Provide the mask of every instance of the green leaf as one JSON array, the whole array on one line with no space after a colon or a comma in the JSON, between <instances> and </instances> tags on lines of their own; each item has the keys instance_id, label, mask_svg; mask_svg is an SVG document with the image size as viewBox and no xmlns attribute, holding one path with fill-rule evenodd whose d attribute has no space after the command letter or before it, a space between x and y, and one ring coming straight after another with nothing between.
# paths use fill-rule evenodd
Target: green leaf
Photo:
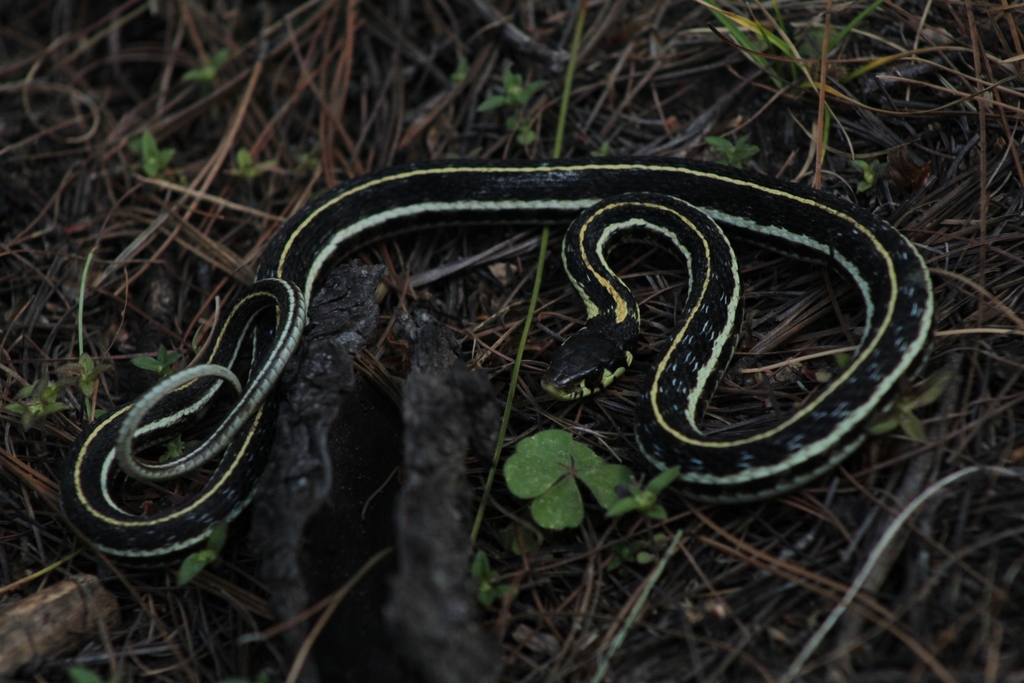
<instances>
[{"instance_id":1,"label":"green leaf","mask_svg":"<svg viewBox=\"0 0 1024 683\"><path fill-rule=\"evenodd\" d=\"M130 141L128 146L129 150L141 159L143 173L148 177L156 177L169 164L175 153L173 148L161 149L152 133L147 129L138 137Z\"/></svg>"},{"instance_id":2,"label":"green leaf","mask_svg":"<svg viewBox=\"0 0 1024 683\"><path fill-rule=\"evenodd\" d=\"M870 436L879 436L893 432L899 426L900 422L899 416L897 411L893 411L878 416L867 426L866 431Z\"/></svg>"},{"instance_id":3,"label":"green leaf","mask_svg":"<svg viewBox=\"0 0 1024 683\"><path fill-rule=\"evenodd\" d=\"M748 144L749 135L744 135L737 139L735 143L717 136L707 136L706 141L709 145L724 155L726 164L734 167L739 168L748 160L759 152L759 148L754 145Z\"/></svg>"},{"instance_id":4,"label":"green leaf","mask_svg":"<svg viewBox=\"0 0 1024 683\"><path fill-rule=\"evenodd\" d=\"M48 416L54 413L68 409L67 405L57 400L58 395L66 383L53 384L45 377L22 388L15 394L14 401L4 406L4 410L20 416L23 429L28 430L36 426L37 422L43 421Z\"/></svg>"},{"instance_id":5,"label":"green leaf","mask_svg":"<svg viewBox=\"0 0 1024 683\"><path fill-rule=\"evenodd\" d=\"M493 585L493 581L498 578L498 574L492 571L488 556L482 550L478 550L474 557L471 567L471 575L480 582L477 594L477 599L480 604L488 608L492 606L494 602L506 595L512 590L511 586L503 585Z\"/></svg>"},{"instance_id":6,"label":"green leaf","mask_svg":"<svg viewBox=\"0 0 1024 683\"><path fill-rule=\"evenodd\" d=\"M675 466L662 472L654 478L647 484L646 489L650 492L656 495L661 493L664 489L678 478L680 474L680 466Z\"/></svg>"},{"instance_id":7,"label":"green leaf","mask_svg":"<svg viewBox=\"0 0 1024 683\"><path fill-rule=\"evenodd\" d=\"M732 142L721 137L717 136L707 136L704 141L716 150L725 151L733 150L734 146Z\"/></svg>"},{"instance_id":8,"label":"green leaf","mask_svg":"<svg viewBox=\"0 0 1024 683\"><path fill-rule=\"evenodd\" d=\"M667 517L667 510L660 504L655 504L644 510L644 515L656 521L664 521Z\"/></svg>"},{"instance_id":9,"label":"green leaf","mask_svg":"<svg viewBox=\"0 0 1024 683\"><path fill-rule=\"evenodd\" d=\"M583 505L576 479L583 481L600 505L607 509L617 502L616 488L631 482L632 474L628 467L608 463L584 445L574 441L570 433L560 430L547 430L519 442L513 455L504 464L504 475L510 491L517 497L534 500L530 507L534 520L543 528L557 530L579 525L583 519Z\"/></svg>"},{"instance_id":10,"label":"green leaf","mask_svg":"<svg viewBox=\"0 0 1024 683\"><path fill-rule=\"evenodd\" d=\"M182 586L186 585L192 581L204 568L215 561L217 557L217 553L209 549L205 549L192 553L185 557L179 569L177 580L177 585Z\"/></svg>"},{"instance_id":11,"label":"green leaf","mask_svg":"<svg viewBox=\"0 0 1024 683\"><path fill-rule=\"evenodd\" d=\"M526 105L537 92L546 86L547 80L539 79L525 85L522 92L523 96L521 104Z\"/></svg>"},{"instance_id":12,"label":"green leaf","mask_svg":"<svg viewBox=\"0 0 1024 683\"><path fill-rule=\"evenodd\" d=\"M272 159L257 163L254 159L249 149L242 147L236 153L236 168L229 170L228 173L235 176L241 177L245 180L250 182L263 173L272 170L276 167L276 160Z\"/></svg>"},{"instance_id":13,"label":"green leaf","mask_svg":"<svg viewBox=\"0 0 1024 683\"><path fill-rule=\"evenodd\" d=\"M899 425L905 434L914 441L921 442L926 442L926 435L923 424L919 418L914 413L907 410L900 410L898 414Z\"/></svg>"},{"instance_id":14,"label":"green leaf","mask_svg":"<svg viewBox=\"0 0 1024 683\"><path fill-rule=\"evenodd\" d=\"M474 556L471 566L471 575L479 581L489 581L494 577L490 563L489 558L483 550L478 550Z\"/></svg>"},{"instance_id":15,"label":"green leaf","mask_svg":"<svg viewBox=\"0 0 1024 683\"><path fill-rule=\"evenodd\" d=\"M503 87L510 97L514 97L518 94L522 87L523 79L521 75L517 74L512 70L512 66L510 62L505 62L503 70Z\"/></svg>"},{"instance_id":16,"label":"green leaf","mask_svg":"<svg viewBox=\"0 0 1024 683\"><path fill-rule=\"evenodd\" d=\"M222 550L227 540L228 524L225 522L219 522L214 526L210 536L207 541L207 548L217 554Z\"/></svg>"},{"instance_id":17,"label":"green leaf","mask_svg":"<svg viewBox=\"0 0 1024 683\"><path fill-rule=\"evenodd\" d=\"M68 409L67 405L61 402L55 402L44 405L38 413L39 418L44 418L50 414Z\"/></svg>"},{"instance_id":18,"label":"green leaf","mask_svg":"<svg viewBox=\"0 0 1024 683\"><path fill-rule=\"evenodd\" d=\"M946 369L941 369L925 379L917 389L918 393L912 397L908 404L908 408L912 410L930 405L936 402L942 395L949 383L953 378L952 374Z\"/></svg>"},{"instance_id":19,"label":"green leaf","mask_svg":"<svg viewBox=\"0 0 1024 683\"><path fill-rule=\"evenodd\" d=\"M173 365L183 355L179 352L173 351L169 351L161 344L158 349L156 357L138 357L131 360L132 364L144 370L151 371L157 373L161 379L173 374Z\"/></svg>"},{"instance_id":20,"label":"green leaf","mask_svg":"<svg viewBox=\"0 0 1024 683\"><path fill-rule=\"evenodd\" d=\"M638 501L635 497L631 496L630 497L622 498L608 509L606 513L606 517L616 517L639 509Z\"/></svg>"},{"instance_id":21,"label":"green leaf","mask_svg":"<svg viewBox=\"0 0 1024 683\"><path fill-rule=\"evenodd\" d=\"M510 491L519 498L529 499L537 497L546 491L572 467L574 454L577 447L570 433L560 430L546 430L518 443L514 454L506 461L503 471Z\"/></svg>"},{"instance_id":22,"label":"green leaf","mask_svg":"<svg viewBox=\"0 0 1024 683\"><path fill-rule=\"evenodd\" d=\"M578 526L582 523L584 513L581 495L574 479L566 477L553 486L543 494L535 498L531 506L531 513L538 526L552 530L559 530Z\"/></svg>"},{"instance_id":23,"label":"green leaf","mask_svg":"<svg viewBox=\"0 0 1024 683\"><path fill-rule=\"evenodd\" d=\"M478 602L486 608L492 607L495 602L502 598L512 590L512 586L504 585L493 586L489 584L483 584L478 591L477 596Z\"/></svg>"},{"instance_id":24,"label":"green leaf","mask_svg":"<svg viewBox=\"0 0 1024 683\"><path fill-rule=\"evenodd\" d=\"M851 164L861 172L862 178L858 183L857 192L864 192L874 186L882 173L889 165L881 162L875 158L869 163L859 159L852 159Z\"/></svg>"},{"instance_id":25,"label":"green leaf","mask_svg":"<svg viewBox=\"0 0 1024 683\"><path fill-rule=\"evenodd\" d=\"M162 367L154 357L137 357L136 358L132 358L130 362L135 366L146 371L159 372Z\"/></svg>"},{"instance_id":26,"label":"green leaf","mask_svg":"<svg viewBox=\"0 0 1024 683\"><path fill-rule=\"evenodd\" d=\"M450 80L453 85L456 85L462 82L468 74L470 65L468 60L464 55L460 55L454 72L450 76Z\"/></svg>"},{"instance_id":27,"label":"green leaf","mask_svg":"<svg viewBox=\"0 0 1024 683\"><path fill-rule=\"evenodd\" d=\"M212 84L219 70L226 61L230 54L230 52L227 48L223 48L213 55L209 62L198 68L186 71L181 77L181 81L186 82L195 82L206 85Z\"/></svg>"},{"instance_id":28,"label":"green leaf","mask_svg":"<svg viewBox=\"0 0 1024 683\"><path fill-rule=\"evenodd\" d=\"M656 556L651 553L647 551L640 551L636 553L634 561L638 564L644 565L649 564L656 560Z\"/></svg>"},{"instance_id":29,"label":"green leaf","mask_svg":"<svg viewBox=\"0 0 1024 683\"><path fill-rule=\"evenodd\" d=\"M180 433L166 443L165 452L157 460L162 463L172 461L181 457L185 451L185 444Z\"/></svg>"},{"instance_id":30,"label":"green leaf","mask_svg":"<svg viewBox=\"0 0 1024 683\"><path fill-rule=\"evenodd\" d=\"M834 354L834 358L837 366L840 370L844 370L849 367L853 360L852 354L845 352Z\"/></svg>"},{"instance_id":31,"label":"green leaf","mask_svg":"<svg viewBox=\"0 0 1024 683\"><path fill-rule=\"evenodd\" d=\"M516 136L516 139L518 143L524 146L532 144L536 138L536 134L531 128L525 128L520 130Z\"/></svg>"},{"instance_id":32,"label":"green leaf","mask_svg":"<svg viewBox=\"0 0 1024 683\"><path fill-rule=\"evenodd\" d=\"M108 683L100 675L84 667L73 666L66 669L66 673L69 679L74 683Z\"/></svg>"},{"instance_id":33,"label":"green leaf","mask_svg":"<svg viewBox=\"0 0 1024 683\"><path fill-rule=\"evenodd\" d=\"M633 474L630 469L623 465L612 464L601 461L599 466L579 470L578 477L586 485L602 508L608 510L617 503L620 499L616 492L617 487L629 484Z\"/></svg>"},{"instance_id":34,"label":"green leaf","mask_svg":"<svg viewBox=\"0 0 1024 683\"><path fill-rule=\"evenodd\" d=\"M488 98L478 105L477 110L478 113L482 113L488 111L499 108L506 105L508 99L506 95L495 95Z\"/></svg>"}]
</instances>

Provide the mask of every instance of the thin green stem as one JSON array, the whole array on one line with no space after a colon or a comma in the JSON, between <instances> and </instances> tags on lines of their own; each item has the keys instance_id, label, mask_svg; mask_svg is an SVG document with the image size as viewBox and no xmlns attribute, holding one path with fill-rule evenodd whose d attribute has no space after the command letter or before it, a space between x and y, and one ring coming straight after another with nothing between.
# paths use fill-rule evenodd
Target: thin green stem
<instances>
[{"instance_id":1,"label":"thin green stem","mask_svg":"<svg viewBox=\"0 0 1024 683\"><path fill-rule=\"evenodd\" d=\"M78 353L79 359L84 353L84 338L83 319L85 292L86 284L91 264L96 250L92 249L87 255L80 281L77 315L78 333Z\"/></svg>"},{"instance_id":2,"label":"thin green stem","mask_svg":"<svg viewBox=\"0 0 1024 683\"><path fill-rule=\"evenodd\" d=\"M492 487L508 426L523 356L529 332L535 312L542 279L550 229L545 227L542 232L537 266L532 293L510 380L510 384L503 417L490 468L481 500L471 533L471 542L475 543L482 523L487 501Z\"/></svg>"},{"instance_id":3,"label":"thin green stem","mask_svg":"<svg viewBox=\"0 0 1024 683\"><path fill-rule=\"evenodd\" d=\"M578 60L586 15L587 5L586 0L580 0L570 51L570 55L564 80L554 144L552 154L552 158L559 158L561 154L565 127L575 70Z\"/></svg>"},{"instance_id":4,"label":"thin green stem","mask_svg":"<svg viewBox=\"0 0 1024 683\"><path fill-rule=\"evenodd\" d=\"M550 231L547 226L542 232L536 273L530 301L512 373L502 421L490 469L471 533L471 542L475 543L482 525L484 513L497 469L510 418L523 355L534 315L541 285ZM586 0L580 0L567 69L563 87L561 103L552 157L556 158L560 157L569 102L576 65L578 59L586 13Z\"/></svg>"}]
</instances>

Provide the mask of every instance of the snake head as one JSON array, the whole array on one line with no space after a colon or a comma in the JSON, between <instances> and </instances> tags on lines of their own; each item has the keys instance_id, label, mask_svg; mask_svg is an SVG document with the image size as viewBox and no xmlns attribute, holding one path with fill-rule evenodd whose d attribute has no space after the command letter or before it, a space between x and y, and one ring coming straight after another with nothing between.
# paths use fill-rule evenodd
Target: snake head
<instances>
[{"instance_id":1,"label":"snake head","mask_svg":"<svg viewBox=\"0 0 1024 683\"><path fill-rule=\"evenodd\" d=\"M632 361L632 353L625 349L605 332L583 329L570 337L556 352L542 382L543 388L559 400L575 400L597 392L606 387L623 374Z\"/></svg>"}]
</instances>

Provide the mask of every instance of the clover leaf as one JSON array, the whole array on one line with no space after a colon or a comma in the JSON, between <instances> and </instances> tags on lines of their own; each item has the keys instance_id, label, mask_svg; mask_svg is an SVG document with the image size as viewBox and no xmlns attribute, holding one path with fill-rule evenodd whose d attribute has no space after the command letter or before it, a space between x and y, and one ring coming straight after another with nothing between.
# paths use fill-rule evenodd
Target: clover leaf
<instances>
[{"instance_id":1,"label":"clover leaf","mask_svg":"<svg viewBox=\"0 0 1024 683\"><path fill-rule=\"evenodd\" d=\"M533 499L530 508L534 521L543 528L557 530L579 526L583 520L583 502L576 480L582 481L605 510L618 502L615 487L628 484L633 473L626 466L607 463L585 445L574 442L570 434L560 430L546 430L518 443L515 453L505 462L504 473L510 491L519 498Z\"/></svg>"}]
</instances>

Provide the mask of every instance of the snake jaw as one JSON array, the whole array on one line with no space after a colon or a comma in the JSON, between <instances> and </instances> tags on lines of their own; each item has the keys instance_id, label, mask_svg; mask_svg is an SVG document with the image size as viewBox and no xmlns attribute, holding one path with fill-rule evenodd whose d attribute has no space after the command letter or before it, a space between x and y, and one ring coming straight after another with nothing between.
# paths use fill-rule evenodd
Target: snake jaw
<instances>
[{"instance_id":1,"label":"snake jaw","mask_svg":"<svg viewBox=\"0 0 1024 683\"><path fill-rule=\"evenodd\" d=\"M610 331L584 328L569 338L556 352L542 383L542 387L555 398L566 401L576 400L594 394L607 387L623 374L633 360L633 354L621 346Z\"/></svg>"}]
</instances>

